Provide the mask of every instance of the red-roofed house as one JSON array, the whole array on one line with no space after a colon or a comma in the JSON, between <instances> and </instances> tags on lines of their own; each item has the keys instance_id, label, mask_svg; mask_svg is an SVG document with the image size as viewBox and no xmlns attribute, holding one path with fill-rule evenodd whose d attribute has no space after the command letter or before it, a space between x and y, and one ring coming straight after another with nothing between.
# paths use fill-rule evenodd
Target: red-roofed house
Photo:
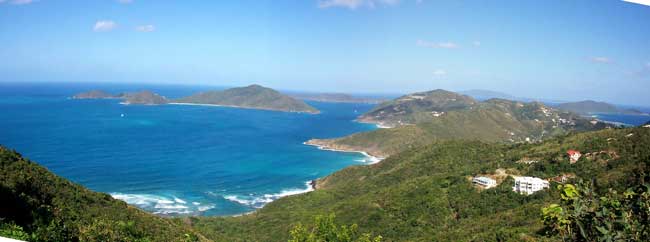
<instances>
[{"instance_id":1,"label":"red-roofed house","mask_svg":"<svg viewBox=\"0 0 650 242\"><path fill-rule=\"evenodd\" d=\"M582 155L579 151L573 150L568 150L567 153L568 154L570 159L570 163L573 164L577 162Z\"/></svg>"}]
</instances>

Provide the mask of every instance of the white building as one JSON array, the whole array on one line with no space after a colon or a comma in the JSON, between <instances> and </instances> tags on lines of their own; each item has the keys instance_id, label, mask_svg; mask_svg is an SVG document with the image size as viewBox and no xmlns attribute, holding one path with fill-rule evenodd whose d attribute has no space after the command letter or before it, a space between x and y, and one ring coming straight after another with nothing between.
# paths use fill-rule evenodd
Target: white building
<instances>
[{"instance_id":1,"label":"white building","mask_svg":"<svg viewBox=\"0 0 650 242\"><path fill-rule=\"evenodd\" d=\"M474 177L472 180L473 184L479 185L482 186L487 189L498 186L495 180L487 177L482 177L478 176L480 177Z\"/></svg>"},{"instance_id":2,"label":"white building","mask_svg":"<svg viewBox=\"0 0 650 242\"><path fill-rule=\"evenodd\" d=\"M549 188L549 182L539 178L533 177L514 177L515 181L515 183L513 187L513 191L517 192L517 193L529 195L546 188Z\"/></svg>"}]
</instances>

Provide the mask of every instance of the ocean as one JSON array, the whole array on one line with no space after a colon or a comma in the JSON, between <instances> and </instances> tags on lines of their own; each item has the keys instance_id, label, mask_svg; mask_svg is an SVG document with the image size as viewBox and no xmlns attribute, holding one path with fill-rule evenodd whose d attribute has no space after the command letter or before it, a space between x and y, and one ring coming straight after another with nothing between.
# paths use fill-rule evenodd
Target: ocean
<instances>
[{"instance_id":1,"label":"ocean","mask_svg":"<svg viewBox=\"0 0 650 242\"><path fill-rule=\"evenodd\" d=\"M0 144L15 150L59 175L96 191L104 192L150 212L163 215L236 215L252 211L280 197L310 190L308 182L349 166L368 164L370 158L358 153L324 151L302 143L312 138L331 138L374 129L374 125L354 122L355 117L370 109L373 105L308 102L323 112L317 115L219 107L172 105L148 106L118 104L121 100L74 100L68 98L76 93L93 89L102 89L114 93L127 91L152 90L168 97L180 97L199 91L219 88L188 86L93 84L0 83Z\"/></svg>"}]
</instances>

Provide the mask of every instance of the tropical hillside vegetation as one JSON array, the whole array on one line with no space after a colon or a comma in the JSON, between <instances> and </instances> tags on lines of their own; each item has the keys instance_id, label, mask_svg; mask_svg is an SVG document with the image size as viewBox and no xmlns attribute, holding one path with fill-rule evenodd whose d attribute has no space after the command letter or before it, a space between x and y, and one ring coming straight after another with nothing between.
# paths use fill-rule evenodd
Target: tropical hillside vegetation
<instances>
[{"instance_id":1,"label":"tropical hillside vegetation","mask_svg":"<svg viewBox=\"0 0 650 242\"><path fill-rule=\"evenodd\" d=\"M492 99L482 102L477 102L470 97L441 90L436 90L430 92L411 94L383 104L358 118L363 121L374 122L395 127L354 134L349 136L333 139L314 139L307 143L342 150L365 151L373 155L385 157L407 149L428 144L435 141L456 139L469 140L479 140L493 142L536 142L560 135L565 135L571 132L597 130L613 126L606 123L594 121L569 112L560 111L537 102L527 103L502 99Z\"/></svg>"},{"instance_id":2,"label":"tropical hillside vegetation","mask_svg":"<svg viewBox=\"0 0 650 242\"><path fill-rule=\"evenodd\" d=\"M357 224L360 233L382 236L384 241L561 241L563 237L567 240L584 241L596 241L592 239L581 239L574 228L571 237L564 231L568 227L575 228L586 217L562 217L562 223L556 226L554 220L542 218L542 209L555 204L560 207L576 207L563 201L563 189L558 189L559 182L551 182L551 188L528 196L512 192L513 181L510 175L534 176L555 181L567 176L566 184L572 184L582 180L590 182L593 193L581 192L588 199L601 201L592 194L607 194L617 190L621 194L630 189L647 186L650 163L650 128L626 128L580 133L549 139L537 144L513 144L455 140L438 142L396 154L375 165L349 167L317 181L317 190L309 193L282 198L249 215L238 217L199 217L191 219L194 228L215 241L285 241L291 238L289 233L298 224L309 224L314 217L335 213L337 222L344 224ZM495 176L501 183L495 188L483 190L472 185L470 178L477 175ZM579 150L584 154L576 164L570 164L566 152L570 149ZM646 221L642 215L630 216L630 224L637 226L633 231L644 230L638 226ZM628 233L620 226L611 226L605 233ZM636 213L631 208L622 206L617 214ZM579 225L595 231L601 230L592 223ZM597 211L590 211L595 216Z\"/></svg>"},{"instance_id":3,"label":"tropical hillside vegetation","mask_svg":"<svg viewBox=\"0 0 650 242\"><path fill-rule=\"evenodd\" d=\"M561 136L536 144L523 143L513 144L458 140L442 141L404 151L374 165L349 167L317 181L317 190L309 193L282 198L251 214L238 217L210 217L166 218L154 216L101 193L93 192L57 176L38 165L5 148L0 148L0 219L0 236L36 241L194 241L198 240L231 241L556 241L563 240L596 241L588 238L630 238L644 240L648 238L647 222L648 178L650 164L650 128L611 129ZM571 173L563 188L553 181L551 188L528 196L512 192L512 175L529 175L553 180ZM470 178L477 175L494 176L500 183L497 187L485 190L472 185ZM565 152L570 149L580 150L584 154L576 164L570 164ZM576 191L567 193L567 188L579 181L589 182L589 186L576 185Z\"/></svg>"}]
</instances>

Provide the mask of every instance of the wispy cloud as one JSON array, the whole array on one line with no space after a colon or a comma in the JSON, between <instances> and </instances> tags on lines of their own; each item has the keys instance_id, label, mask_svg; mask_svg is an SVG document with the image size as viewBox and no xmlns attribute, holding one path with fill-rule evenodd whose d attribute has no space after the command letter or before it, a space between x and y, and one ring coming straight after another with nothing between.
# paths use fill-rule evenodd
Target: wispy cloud
<instances>
[{"instance_id":1,"label":"wispy cloud","mask_svg":"<svg viewBox=\"0 0 650 242\"><path fill-rule=\"evenodd\" d=\"M342 8L355 9L363 7L372 8L378 6L391 6L399 4L400 0L318 0L318 7L321 8L344 7Z\"/></svg>"},{"instance_id":2,"label":"wispy cloud","mask_svg":"<svg viewBox=\"0 0 650 242\"><path fill-rule=\"evenodd\" d=\"M96 22L93 28L93 31L98 32L105 32L110 31L116 28L117 26L118 25L114 22L109 20L102 20Z\"/></svg>"},{"instance_id":3,"label":"wispy cloud","mask_svg":"<svg viewBox=\"0 0 650 242\"><path fill-rule=\"evenodd\" d=\"M35 0L0 0L0 4L5 3L11 4L14 5L24 5L29 4L35 2Z\"/></svg>"},{"instance_id":4,"label":"wispy cloud","mask_svg":"<svg viewBox=\"0 0 650 242\"><path fill-rule=\"evenodd\" d=\"M606 57L593 57L592 56L591 61L599 63L610 63L613 61L610 58Z\"/></svg>"},{"instance_id":5,"label":"wispy cloud","mask_svg":"<svg viewBox=\"0 0 650 242\"><path fill-rule=\"evenodd\" d=\"M151 32L155 31L155 26L153 25L140 25L142 26L137 26L135 29L136 31L141 32Z\"/></svg>"},{"instance_id":6,"label":"wispy cloud","mask_svg":"<svg viewBox=\"0 0 650 242\"><path fill-rule=\"evenodd\" d=\"M124 4L128 4L133 2L135 0L117 0L117 2Z\"/></svg>"},{"instance_id":7,"label":"wispy cloud","mask_svg":"<svg viewBox=\"0 0 650 242\"><path fill-rule=\"evenodd\" d=\"M433 72L434 76L439 76L437 77L444 76L448 73L446 71L442 69L437 69L439 70L436 70Z\"/></svg>"},{"instance_id":8,"label":"wispy cloud","mask_svg":"<svg viewBox=\"0 0 650 242\"><path fill-rule=\"evenodd\" d=\"M650 6L650 0L622 0L626 2L639 4L643 5Z\"/></svg>"},{"instance_id":9,"label":"wispy cloud","mask_svg":"<svg viewBox=\"0 0 650 242\"><path fill-rule=\"evenodd\" d=\"M431 48L439 48L452 49L460 47L457 43L451 42L441 42L435 43L437 42L431 42L423 40L418 40L416 43L417 46Z\"/></svg>"},{"instance_id":10,"label":"wispy cloud","mask_svg":"<svg viewBox=\"0 0 650 242\"><path fill-rule=\"evenodd\" d=\"M475 41L471 44L476 47L477 47L481 46L481 42L479 41Z\"/></svg>"}]
</instances>

